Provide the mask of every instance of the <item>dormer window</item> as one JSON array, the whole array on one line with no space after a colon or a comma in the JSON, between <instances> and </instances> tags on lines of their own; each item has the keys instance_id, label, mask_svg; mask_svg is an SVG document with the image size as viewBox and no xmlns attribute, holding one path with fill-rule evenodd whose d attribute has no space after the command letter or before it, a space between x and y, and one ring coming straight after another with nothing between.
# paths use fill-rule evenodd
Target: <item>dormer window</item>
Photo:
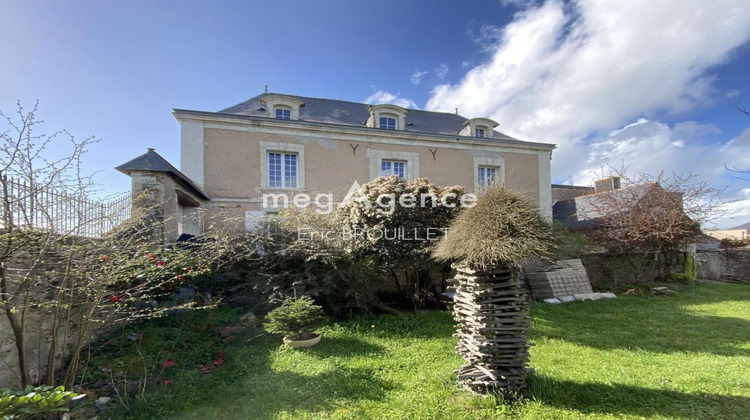
<instances>
[{"instance_id":1,"label":"dormer window","mask_svg":"<svg viewBox=\"0 0 750 420\"><path fill-rule=\"evenodd\" d=\"M489 138L493 137L493 129L499 124L491 119L483 118L474 118L466 121L458 134L463 136L479 138Z\"/></svg>"},{"instance_id":2,"label":"dormer window","mask_svg":"<svg viewBox=\"0 0 750 420\"><path fill-rule=\"evenodd\" d=\"M396 130L397 128L397 122L396 118L388 116L384 116L379 118L379 127L380 129L389 130Z\"/></svg>"},{"instance_id":3,"label":"dormer window","mask_svg":"<svg viewBox=\"0 0 750 420\"><path fill-rule=\"evenodd\" d=\"M284 106L278 106L274 108L275 114L275 119L290 120L291 118L291 108Z\"/></svg>"},{"instance_id":4,"label":"dormer window","mask_svg":"<svg viewBox=\"0 0 750 420\"><path fill-rule=\"evenodd\" d=\"M382 104L380 105L372 105L368 107L370 115L366 123L367 127L383 129L384 130L403 130L406 125L405 117L410 110L394 105Z\"/></svg>"},{"instance_id":5,"label":"dormer window","mask_svg":"<svg viewBox=\"0 0 750 420\"><path fill-rule=\"evenodd\" d=\"M272 94L264 94L260 100L261 104L266 111L268 117L283 120L299 120L300 107L304 107L304 103L295 97L286 95Z\"/></svg>"}]
</instances>

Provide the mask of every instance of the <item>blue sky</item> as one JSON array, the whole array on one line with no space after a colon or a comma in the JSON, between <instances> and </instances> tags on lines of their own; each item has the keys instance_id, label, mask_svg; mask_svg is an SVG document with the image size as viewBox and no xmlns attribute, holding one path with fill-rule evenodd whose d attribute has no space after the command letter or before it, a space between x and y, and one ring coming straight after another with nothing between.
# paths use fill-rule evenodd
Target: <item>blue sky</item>
<instances>
[{"instance_id":1,"label":"blue sky","mask_svg":"<svg viewBox=\"0 0 750 420\"><path fill-rule=\"evenodd\" d=\"M587 183L597 168L626 161L635 171L695 171L716 185L726 185L732 218L719 223L725 227L750 221L750 182L734 178L722 168L726 164L750 168L750 121L733 110L732 96L750 108L750 5L745 1L673 1L591 2L478 1L468 2L399 1L234 2L150 1L47 1L25 2L0 0L0 77L0 110L12 113L16 99L27 105L40 100L40 114L50 131L63 128L80 137L94 135L101 139L88 156L87 170L102 171L98 179L111 192L128 190L130 180L111 168L153 147L176 165L179 160L179 126L170 113L172 108L219 110L260 93L266 83L272 91L356 101L396 101L427 109L452 110L457 107L464 116L489 116L500 122L499 130L523 139L558 143L553 160L553 182Z\"/></svg>"}]
</instances>

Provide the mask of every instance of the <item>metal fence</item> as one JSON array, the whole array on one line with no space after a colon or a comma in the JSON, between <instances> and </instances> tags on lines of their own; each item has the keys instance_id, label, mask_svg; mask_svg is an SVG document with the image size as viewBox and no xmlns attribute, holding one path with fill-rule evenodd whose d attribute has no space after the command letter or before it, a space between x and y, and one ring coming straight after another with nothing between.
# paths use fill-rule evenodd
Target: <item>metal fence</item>
<instances>
[{"instance_id":1,"label":"metal fence","mask_svg":"<svg viewBox=\"0 0 750 420\"><path fill-rule=\"evenodd\" d=\"M49 230L59 234L72 235L94 238L101 237L131 216L131 193L124 193L107 200L96 200L81 194L73 194L48 187L42 187L7 177L0 192L0 228L4 230L9 222L16 228L31 228ZM7 190L7 201L5 196Z\"/></svg>"}]
</instances>

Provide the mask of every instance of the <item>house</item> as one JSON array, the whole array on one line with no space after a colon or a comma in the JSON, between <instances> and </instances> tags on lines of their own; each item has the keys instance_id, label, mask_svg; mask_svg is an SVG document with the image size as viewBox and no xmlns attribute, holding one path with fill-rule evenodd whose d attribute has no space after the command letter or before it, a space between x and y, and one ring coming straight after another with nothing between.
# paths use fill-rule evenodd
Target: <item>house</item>
<instances>
[{"instance_id":1,"label":"house","mask_svg":"<svg viewBox=\"0 0 750 420\"><path fill-rule=\"evenodd\" d=\"M409 179L424 177L439 185L463 185L469 192L490 184L500 184L520 192L539 206L541 213L548 218L552 217L550 170L551 154L556 145L515 139L497 130L498 122L485 118L467 118L458 114L408 109L389 104L375 105L274 93L264 93L218 112L176 109L172 113L181 125L179 169L169 168L169 179L181 181L184 194L189 184L204 217L221 212L246 219L259 213L276 211L266 205L263 194L282 193L330 194L336 202L341 201L355 182L362 184L382 175L395 175ZM202 233L202 225L184 222L178 233ZM132 160L128 166L132 177Z\"/></svg>"},{"instance_id":2,"label":"house","mask_svg":"<svg viewBox=\"0 0 750 420\"><path fill-rule=\"evenodd\" d=\"M551 200L553 207L558 202L585 195L591 194L596 192L595 187L571 185L555 184L551 184Z\"/></svg>"},{"instance_id":3,"label":"house","mask_svg":"<svg viewBox=\"0 0 750 420\"><path fill-rule=\"evenodd\" d=\"M638 251L651 249L656 246L665 247L686 247L686 251L697 248L696 241L700 235L699 224L690 217L685 211L683 194L666 190L657 182L646 182L622 187L619 176L595 181L594 192L565 200L557 201L553 207L553 218L563 223L569 228L584 233L595 241L608 247ZM712 246L707 242L706 247Z\"/></svg>"},{"instance_id":4,"label":"house","mask_svg":"<svg viewBox=\"0 0 750 420\"><path fill-rule=\"evenodd\" d=\"M658 206L662 209L668 202L672 211L677 209L682 216L682 195L678 193L670 193L666 191L656 182L637 184L622 187L620 178L614 176L595 181L593 188L574 186L575 191L569 194L582 193L569 198L556 201L553 206L553 219L564 223L570 227L576 228L583 227L592 227L605 222L610 219L633 212L637 208L654 212ZM556 195L560 196L560 189L556 189ZM669 201L665 200L664 197L670 197Z\"/></svg>"},{"instance_id":5,"label":"house","mask_svg":"<svg viewBox=\"0 0 750 420\"><path fill-rule=\"evenodd\" d=\"M723 230L708 230L704 231L704 233L714 238L721 240L725 239L741 241L749 239L750 237L748 234L750 230L750 223L746 223L729 229Z\"/></svg>"}]
</instances>

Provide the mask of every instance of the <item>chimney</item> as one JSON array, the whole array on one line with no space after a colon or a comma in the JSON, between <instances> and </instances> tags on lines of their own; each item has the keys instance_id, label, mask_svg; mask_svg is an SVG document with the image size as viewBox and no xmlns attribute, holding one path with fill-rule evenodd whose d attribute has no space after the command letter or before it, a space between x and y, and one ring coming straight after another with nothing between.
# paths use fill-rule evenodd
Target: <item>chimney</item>
<instances>
[{"instance_id":1,"label":"chimney","mask_svg":"<svg viewBox=\"0 0 750 420\"><path fill-rule=\"evenodd\" d=\"M620 177L616 177L612 176L614 177L610 177L595 181L595 192L597 193L615 190L620 189L621 186Z\"/></svg>"}]
</instances>

